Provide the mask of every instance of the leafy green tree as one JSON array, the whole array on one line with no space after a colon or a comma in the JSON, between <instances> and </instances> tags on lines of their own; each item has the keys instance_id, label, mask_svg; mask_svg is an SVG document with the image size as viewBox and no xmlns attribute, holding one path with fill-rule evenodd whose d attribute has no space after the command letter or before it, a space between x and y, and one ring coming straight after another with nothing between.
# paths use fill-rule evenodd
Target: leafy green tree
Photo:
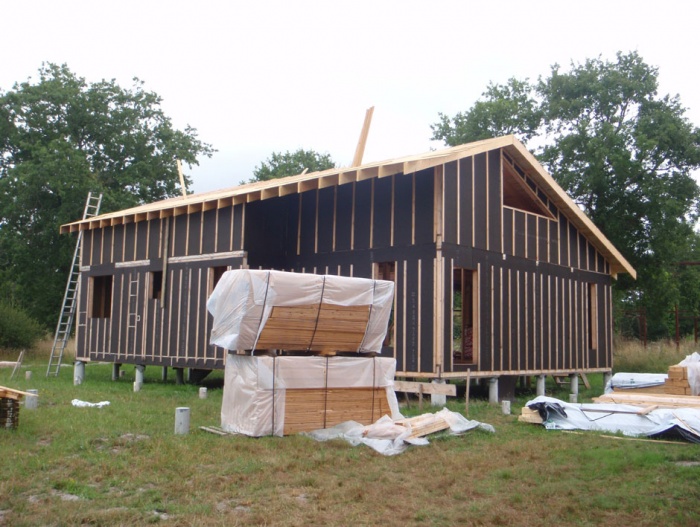
<instances>
[{"instance_id":1,"label":"leafy green tree","mask_svg":"<svg viewBox=\"0 0 700 527\"><path fill-rule=\"evenodd\" d=\"M33 317L49 327L55 325L76 239L59 235L59 225L80 219L88 192L103 193L102 213L174 196L180 194L176 158L191 166L200 155L211 156L214 150L197 138L196 130L188 126L184 131L176 130L160 107L161 99L157 94L145 90L142 82L135 78L132 89L121 88L114 80L88 84L64 65L44 64L39 70L39 79L16 84L9 92L0 91L0 270L0 296L22 307Z\"/></svg>"},{"instance_id":2,"label":"leafy green tree","mask_svg":"<svg viewBox=\"0 0 700 527\"><path fill-rule=\"evenodd\" d=\"M554 64L548 77L540 77L536 83L511 79L503 86L492 84L471 109L452 118L440 114L440 121L432 126L434 139L443 139L449 146L512 132L524 141L539 145L534 152L546 168L638 271L637 282L623 274L615 284L617 307L622 308L645 308L648 315L650 337L660 337L668 334L670 312L681 299L681 284L676 263L690 256L698 238L694 230L698 217L700 190L692 174L700 165L700 130L687 119L679 96L658 95L658 69L648 65L635 51L627 54L618 53L616 60L590 59L581 64L572 63L568 72Z\"/></svg>"},{"instance_id":3,"label":"leafy green tree","mask_svg":"<svg viewBox=\"0 0 700 527\"><path fill-rule=\"evenodd\" d=\"M321 154L311 150L299 149L292 153L288 151L284 153L273 152L269 158L258 166L256 166L253 172L254 176L249 182L262 181L301 174L303 171L314 172L334 168L335 164L329 154Z\"/></svg>"}]
</instances>

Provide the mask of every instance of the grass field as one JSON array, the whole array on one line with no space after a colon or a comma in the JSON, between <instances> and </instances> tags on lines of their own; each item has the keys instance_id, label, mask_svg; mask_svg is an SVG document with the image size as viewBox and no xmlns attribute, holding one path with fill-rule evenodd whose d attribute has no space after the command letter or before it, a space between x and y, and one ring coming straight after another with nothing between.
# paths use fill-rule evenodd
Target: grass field
<instances>
[{"instance_id":1,"label":"grass field","mask_svg":"<svg viewBox=\"0 0 700 527\"><path fill-rule=\"evenodd\" d=\"M428 446L414 447L395 457L384 457L365 447L353 447L339 440L321 444L302 436L253 438L215 435L198 430L201 425L219 425L223 372L217 372L207 379L208 398L199 400L197 387L160 381L161 368L146 368L146 383L140 392L133 392L133 368L125 366L126 376L113 383L110 365L89 364L85 381L81 386L72 386L72 368L66 367L57 378L45 379L47 361L39 350L31 354L18 379L9 380L11 369L0 369L0 385L21 389L38 388L40 396L37 410L22 408L17 430L0 429L0 525L25 526L50 525L267 525L271 526L478 525L700 525L700 445L631 440L592 433L566 433L516 421L521 407L534 393L521 389L511 415L502 415L499 407L478 398L480 390L473 386L468 417L494 425L495 435L476 430L462 436L432 435ZM182 406L191 408L191 430L187 436L173 435L175 408ZM602 375L592 375L592 390L581 389L580 401L602 393ZM110 401L105 408L75 408L70 403L75 398L91 402ZM547 394L567 400L568 393L548 380ZM464 400L447 400L451 409L464 413ZM403 412L410 416L419 413L415 401ZM0 360L15 360L9 354L1 354Z\"/></svg>"}]
</instances>

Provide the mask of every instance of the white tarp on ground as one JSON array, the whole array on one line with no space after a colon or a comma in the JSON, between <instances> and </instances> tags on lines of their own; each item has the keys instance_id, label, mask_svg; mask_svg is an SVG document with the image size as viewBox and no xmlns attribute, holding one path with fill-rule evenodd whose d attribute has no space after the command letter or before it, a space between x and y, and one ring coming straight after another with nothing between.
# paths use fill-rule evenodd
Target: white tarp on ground
<instances>
[{"instance_id":1,"label":"white tarp on ground","mask_svg":"<svg viewBox=\"0 0 700 527\"><path fill-rule=\"evenodd\" d=\"M409 439L412 432L410 426L404 426L397 424L388 416L384 416L374 423L368 426L352 421L345 422L330 428L317 430L303 434L319 441L325 441L333 439L344 439L354 446L364 444L384 455L394 455L402 453L409 445L425 445L430 444L425 437ZM449 432L456 435L477 428L493 433L495 429L491 425L468 419L460 414L445 408L434 414L423 414L423 417L432 415L436 418L444 419L450 426Z\"/></svg>"},{"instance_id":2,"label":"white tarp on ground","mask_svg":"<svg viewBox=\"0 0 700 527\"><path fill-rule=\"evenodd\" d=\"M603 393L612 393L614 389L626 389L645 388L659 386L663 386L668 376L667 374L655 373L632 373L620 372L613 375L606 385Z\"/></svg>"},{"instance_id":3,"label":"white tarp on ground","mask_svg":"<svg viewBox=\"0 0 700 527\"><path fill-rule=\"evenodd\" d=\"M342 388L385 388L393 419L401 418L393 384L396 362L393 358L371 357L347 357L249 356L228 354L225 370L225 380L221 413L221 428L227 431L256 437L273 434L283 436L285 409L285 389Z\"/></svg>"},{"instance_id":4,"label":"white tarp on ground","mask_svg":"<svg viewBox=\"0 0 700 527\"><path fill-rule=\"evenodd\" d=\"M337 276L257 270L235 270L224 273L207 302L207 307L213 318L210 343L231 350L248 350L253 349L274 306L299 306L325 304L343 306L372 305L364 339L359 352L380 352L387 328L393 302L394 283L389 281Z\"/></svg>"},{"instance_id":5,"label":"white tarp on ground","mask_svg":"<svg viewBox=\"0 0 700 527\"><path fill-rule=\"evenodd\" d=\"M676 434L689 441L700 443L700 409L688 408L656 409L644 414L638 413L644 409L639 406L609 403L573 404L545 396L539 396L527 402L526 406L539 412L543 419L543 425L548 429L571 430L587 430L620 433L630 436L658 436L666 434Z\"/></svg>"}]
</instances>

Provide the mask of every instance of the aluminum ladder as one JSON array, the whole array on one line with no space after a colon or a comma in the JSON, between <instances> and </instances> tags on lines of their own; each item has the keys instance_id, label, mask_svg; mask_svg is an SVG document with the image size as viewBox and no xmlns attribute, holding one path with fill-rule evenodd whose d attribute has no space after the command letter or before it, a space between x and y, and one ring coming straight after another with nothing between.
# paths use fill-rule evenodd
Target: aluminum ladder
<instances>
[{"instance_id":1,"label":"aluminum ladder","mask_svg":"<svg viewBox=\"0 0 700 527\"><path fill-rule=\"evenodd\" d=\"M70 336L75 314L79 288L80 262L80 250L83 231L79 230L71 268L64 295L61 311L57 325L48 365L46 376L58 376L64 351L68 340ZM84 210L83 220L98 215L102 199L102 194L96 195L89 191Z\"/></svg>"}]
</instances>

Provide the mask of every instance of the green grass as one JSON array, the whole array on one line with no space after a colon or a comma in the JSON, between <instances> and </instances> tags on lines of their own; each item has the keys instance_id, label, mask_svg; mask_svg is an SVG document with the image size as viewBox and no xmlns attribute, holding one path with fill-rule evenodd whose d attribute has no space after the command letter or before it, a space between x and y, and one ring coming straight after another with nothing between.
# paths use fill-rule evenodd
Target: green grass
<instances>
[{"instance_id":1,"label":"green grass","mask_svg":"<svg viewBox=\"0 0 700 527\"><path fill-rule=\"evenodd\" d=\"M695 525L700 524L700 466L679 466L680 461L700 461L700 445L610 439L597 433L564 433L516 421L521 408L534 394L534 388L520 388L510 416L479 398L480 389L473 386L468 417L495 425L495 435L476 430L455 438L445 433L430 436L430 446L409 448L404 454L386 458L365 447L352 447L341 441L317 443L303 436L252 438L214 435L198 430L201 425L219 425L222 371L207 379L208 399L198 399L198 387L160 382L160 368L148 367L142 392L133 392L133 368L125 365L126 377L112 383L110 365L88 364L84 384L73 387L71 368L65 368L57 378L45 379L46 362L36 355L23 367L20 377L10 381L10 369L0 369L0 384L22 390L36 387L40 395L38 410L21 409L18 429L0 431L0 525L24 526L49 525L282 525L402 525L450 526L455 525ZM173 432L176 406L191 407L191 434L176 437ZM591 375L591 391L581 386L580 401L602 392L602 375ZM75 398L92 402L111 401L105 408L74 408L70 402ZM566 400L569 394L548 379L547 394ZM449 399L449 408L464 412L464 399ZM419 414L415 399L404 413ZM34 372L30 381L25 379L26 370ZM422 410L433 411L427 403Z\"/></svg>"}]
</instances>

